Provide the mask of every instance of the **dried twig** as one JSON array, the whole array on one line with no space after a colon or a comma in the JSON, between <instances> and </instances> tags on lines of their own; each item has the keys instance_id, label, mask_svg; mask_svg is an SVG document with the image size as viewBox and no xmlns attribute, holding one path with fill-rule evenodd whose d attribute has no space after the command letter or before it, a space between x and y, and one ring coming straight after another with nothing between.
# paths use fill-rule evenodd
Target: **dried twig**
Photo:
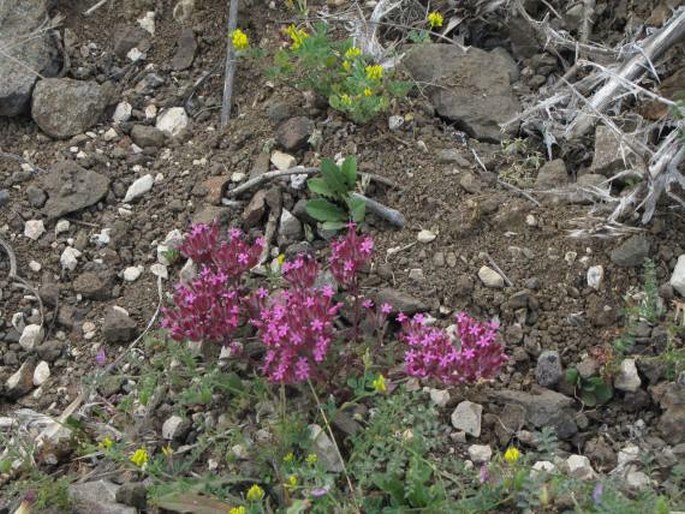
<instances>
[{"instance_id":1,"label":"dried twig","mask_svg":"<svg viewBox=\"0 0 685 514\"><path fill-rule=\"evenodd\" d=\"M8 277L13 284L19 287L27 290L36 297L39 306L41 322L40 325L43 326L45 321L44 312L44 308L42 300L36 289L17 274L17 265L16 256L10 244L0 237L0 247L2 247L8 255L10 267Z\"/></svg>"},{"instance_id":2,"label":"dried twig","mask_svg":"<svg viewBox=\"0 0 685 514\"><path fill-rule=\"evenodd\" d=\"M482 252L481 255L486 258L492 267L503 279L508 287L513 287L513 283L511 281L507 276L501 269L487 252Z\"/></svg>"},{"instance_id":3,"label":"dried twig","mask_svg":"<svg viewBox=\"0 0 685 514\"><path fill-rule=\"evenodd\" d=\"M391 224L400 228L403 228L406 224L406 220L402 213L392 208L386 206L372 199L358 193L352 193L351 196L365 201L367 211L387 221Z\"/></svg>"},{"instance_id":4,"label":"dried twig","mask_svg":"<svg viewBox=\"0 0 685 514\"><path fill-rule=\"evenodd\" d=\"M220 121L220 125L223 129L227 124L230 118L231 113L233 86L235 74L236 60L235 50L230 35L237 29L238 6L238 0L229 0L228 17L228 32L225 69L223 95Z\"/></svg>"},{"instance_id":5,"label":"dried twig","mask_svg":"<svg viewBox=\"0 0 685 514\"><path fill-rule=\"evenodd\" d=\"M83 16L88 16L90 15L106 3L107 3L108 0L99 0L98 2L85 11L83 12Z\"/></svg>"}]
</instances>

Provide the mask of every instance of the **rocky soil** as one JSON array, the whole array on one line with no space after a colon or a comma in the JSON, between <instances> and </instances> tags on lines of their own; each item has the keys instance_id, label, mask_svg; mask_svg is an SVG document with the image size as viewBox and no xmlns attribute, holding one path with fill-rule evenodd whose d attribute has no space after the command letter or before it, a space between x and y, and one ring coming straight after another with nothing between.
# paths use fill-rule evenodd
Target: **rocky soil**
<instances>
[{"instance_id":1,"label":"rocky soil","mask_svg":"<svg viewBox=\"0 0 685 514\"><path fill-rule=\"evenodd\" d=\"M582 157L544 159L540 168L519 168L526 155L508 156L500 145L517 135L501 133L499 125L520 111L523 97L562 74L558 56L534 42L524 46L516 24L466 53L448 44L425 44L411 50L404 62L407 74L435 85L393 106L392 111L367 126L357 126L286 85L271 82L265 61L239 62L233 118L224 130L218 127L225 39L224 1L124 1L107 3L88 17L82 14L93 3L75 0L48 5L40 0L0 2L0 47L39 28L47 15L64 17L58 28L44 31L15 56L44 77L40 79L0 56L0 237L6 244L0 262L0 418L11 421L19 408L57 417L78 397L99 353L116 360L146 328L159 306L158 279L167 292L186 270L171 258L189 224L214 220L259 234L274 226L270 257L326 246L303 207L307 195L303 178L296 175L234 197L230 191L245 181L273 169L317 166L321 157L356 155L361 170L387 179L370 183L364 194L402 212L408 222L401 230L371 216L367 224L377 243L375 262L364 281L364 290L406 311L427 311L447 326L454 311L466 310L480 319L499 318L510 362L492 385L430 392L443 415L461 455L475 453L474 443L502 449L514 438L526 445L533 430L553 426L568 453L586 456L577 474L616 471L638 489L645 480L668 481L671 469L685 458L685 373L654 359L685 344L685 215L666 200L651 224L624 238L570 239L571 221L587 217L592 203L581 186L598 185L622 164L616 145L600 126ZM627 306L639 304L644 290L643 259L654 261L662 315L658 321L636 320L634 350L616 361L613 399L601 407L584 408L562 379L565 368L577 367L586 378L596 374L613 342L628 330ZM254 43L273 50L282 44L279 29L292 14L256 0L241 2L240 21ZM616 9L601 18L607 37L618 37L621 25L648 15ZM657 472L647 477L637 461L642 452L654 455ZM508 188L502 179L521 171L530 180ZM332 12L344 7L329 1Z\"/></svg>"}]
</instances>

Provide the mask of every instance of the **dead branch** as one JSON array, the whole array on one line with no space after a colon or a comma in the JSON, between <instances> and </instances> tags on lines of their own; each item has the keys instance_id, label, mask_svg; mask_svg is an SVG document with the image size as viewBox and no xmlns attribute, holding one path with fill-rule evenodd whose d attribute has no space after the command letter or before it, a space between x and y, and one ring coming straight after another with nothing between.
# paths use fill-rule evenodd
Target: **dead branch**
<instances>
[{"instance_id":1,"label":"dead branch","mask_svg":"<svg viewBox=\"0 0 685 514\"><path fill-rule=\"evenodd\" d=\"M228 30L226 58L223 93L220 121L220 125L223 129L227 124L230 118L231 113L233 86L235 74L236 62L236 53L232 41L231 34L237 29L238 5L238 0L229 0L228 15Z\"/></svg>"},{"instance_id":2,"label":"dead branch","mask_svg":"<svg viewBox=\"0 0 685 514\"><path fill-rule=\"evenodd\" d=\"M45 321L44 312L44 308L42 300L36 289L25 280L18 275L17 270L17 265L16 256L10 244L0 237L0 245L8 256L10 270L9 268L8 279L12 284L28 291L35 296L39 305L39 308L41 320L40 325L43 326Z\"/></svg>"},{"instance_id":3,"label":"dead branch","mask_svg":"<svg viewBox=\"0 0 685 514\"><path fill-rule=\"evenodd\" d=\"M89 16L106 3L107 3L108 0L99 0L98 2L85 11L83 12L83 16Z\"/></svg>"},{"instance_id":4,"label":"dead branch","mask_svg":"<svg viewBox=\"0 0 685 514\"><path fill-rule=\"evenodd\" d=\"M365 201L367 211L387 221L391 224L402 229L406 224L406 220L402 213L392 208L386 206L372 199L358 193L352 193L351 196L358 199Z\"/></svg>"}]
</instances>

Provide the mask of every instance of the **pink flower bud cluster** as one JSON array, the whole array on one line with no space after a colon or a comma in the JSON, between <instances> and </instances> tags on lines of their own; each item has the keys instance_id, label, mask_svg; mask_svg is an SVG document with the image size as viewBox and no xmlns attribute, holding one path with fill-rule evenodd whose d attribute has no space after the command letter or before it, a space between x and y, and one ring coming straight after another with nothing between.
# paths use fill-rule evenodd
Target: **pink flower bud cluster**
<instances>
[{"instance_id":1,"label":"pink flower bud cluster","mask_svg":"<svg viewBox=\"0 0 685 514\"><path fill-rule=\"evenodd\" d=\"M331 253L329 258L330 270L337 282L344 287L349 288L356 285L357 277L360 270L370 262L374 247L373 239L367 235L362 236L358 235L354 224L352 222L348 227L348 232L346 236L336 240L331 243Z\"/></svg>"},{"instance_id":2,"label":"pink flower bud cluster","mask_svg":"<svg viewBox=\"0 0 685 514\"><path fill-rule=\"evenodd\" d=\"M173 299L174 306L163 310L162 326L168 330L172 338L176 340L210 341L229 344L238 329L245 323L246 314L245 294L240 283L241 276L257 264L264 242L259 238L252 245L246 241L242 232L236 229L230 231L227 239L221 240L218 225L199 225L193 226L180 249L181 253L202 266L197 277L187 284L177 284Z\"/></svg>"},{"instance_id":3,"label":"pink flower bud cluster","mask_svg":"<svg viewBox=\"0 0 685 514\"><path fill-rule=\"evenodd\" d=\"M402 325L402 330L399 337L411 347L405 353L405 366L408 374L415 377L436 379L446 384L472 383L482 379L492 378L507 360L503 346L496 342L498 324L494 322L481 323L465 313L460 313L456 315L459 345L455 346L447 332L429 326L426 315L416 314L410 319L401 313L398 318Z\"/></svg>"}]
</instances>

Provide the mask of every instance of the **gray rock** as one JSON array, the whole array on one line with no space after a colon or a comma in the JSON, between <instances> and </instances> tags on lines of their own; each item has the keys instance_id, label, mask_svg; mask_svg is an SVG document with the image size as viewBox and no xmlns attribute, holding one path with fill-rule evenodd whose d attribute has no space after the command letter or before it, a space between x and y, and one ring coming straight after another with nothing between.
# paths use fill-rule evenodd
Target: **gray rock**
<instances>
[{"instance_id":1,"label":"gray rock","mask_svg":"<svg viewBox=\"0 0 685 514\"><path fill-rule=\"evenodd\" d=\"M546 162L538 171L538 174L535 181L535 189L554 189L564 187L568 182L568 177L565 163L561 158Z\"/></svg>"},{"instance_id":2,"label":"gray rock","mask_svg":"<svg viewBox=\"0 0 685 514\"><path fill-rule=\"evenodd\" d=\"M386 303L390 304L392 308L392 314L396 314L402 312L407 315L411 315L420 312L424 312L428 310L428 306L420 300L398 290L390 288L385 288L380 290L376 294L376 303L379 305Z\"/></svg>"},{"instance_id":3,"label":"gray rock","mask_svg":"<svg viewBox=\"0 0 685 514\"><path fill-rule=\"evenodd\" d=\"M561 380L563 373L559 352L555 351L543 351L538 358L535 374L537 383L543 387L550 387L556 384Z\"/></svg>"},{"instance_id":4,"label":"gray rock","mask_svg":"<svg viewBox=\"0 0 685 514\"><path fill-rule=\"evenodd\" d=\"M198 46L192 28L186 28L181 33L177 42L176 49L174 56L172 57L171 64L172 69L179 71L190 68L194 59Z\"/></svg>"},{"instance_id":5,"label":"gray rock","mask_svg":"<svg viewBox=\"0 0 685 514\"><path fill-rule=\"evenodd\" d=\"M44 361L39 362L34 371L33 378L33 385L37 387L41 386L49 378L51 374L49 364Z\"/></svg>"},{"instance_id":6,"label":"gray rock","mask_svg":"<svg viewBox=\"0 0 685 514\"><path fill-rule=\"evenodd\" d=\"M507 26L514 56L522 59L531 58L540 51L541 47L535 37L535 32L531 30L530 23L522 17L515 16L508 18Z\"/></svg>"},{"instance_id":7,"label":"gray rock","mask_svg":"<svg viewBox=\"0 0 685 514\"><path fill-rule=\"evenodd\" d=\"M250 228L258 224L263 217L266 211L266 190L263 189L256 192L249 203L246 207L243 213L243 221L246 228Z\"/></svg>"},{"instance_id":8,"label":"gray rock","mask_svg":"<svg viewBox=\"0 0 685 514\"><path fill-rule=\"evenodd\" d=\"M109 188L109 179L105 176L90 170L85 169L68 160L57 163L50 168L49 172L42 177L41 182L42 187L47 193L48 199L42 211L49 219L57 218L93 205L107 195Z\"/></svg>"},{"instance_id":9,"label":"gray rock","mask_svg":"<svg viewBox=\"0 0 685 514\"><path fill-rule=\"evenodd\" d=\"M16 399L22 397L33 389L33 376L36 364L32 358L30 358L24 362L19 369L6 380L5 387L4 396L10 399Z\"/></svg>"},{"instance_id":10,"label":"gray rock","mask_svg":"<svg viewBox=\"0 0 685 514\"><path fill-rule=\"evenodd\" d=\"M137 335L138 331L136 323L128 314L117 308L110 308L106 312L102 328L103 338L110 343L126 343L132 341Z\"/></svg>"},{"instance_id":11,"label":"gray rock","mask_svg":"<svg viewBox=\"0 0 685 514\"><path fill-rule=\"evenodd\" d=\"M343 463L340 458L334 444L324 430L319 425L313 424L309 424L309 437L313 444L313 450L322 466L327 472L339 473L343 471L344 467Z\"/></svg>"},{"instance_id":12,"label":"gray rock","mask_svg":"<svg viewBox=\"0 0 685 514\"><path fill-rule=\"evenodd\" d=\"M435 389L431 388L429 391L430 398L433 404L441 408L446 406L450 399L450 395L449 390L445 390Z\"/></svg>"},{"instance_id":13,"label":"gray rock","mask_svg":"<svg viewBox=\"0 0 685 514\"><path fill-rule=\"evenodd\" d=\"M172 137L177 137L188 125L189 119L183 107L173 107L162 112L162 113L157 119L156 128L166 133Z\"/></svg>"},{"instance_id":14,"label":"gray rock","mask_svg":"<svg viewBox=\"0 0 685 514\"><path fill-rule=\"evenodd\" d=\"M130 135L133 142L142 148L149 147L162 147L165 142L165 136L163 132L151 126L135 124L131 130Z\"/></svg>"},{"instance_id":15,"label":"gray rock","mask_svg":"<svg viewBox=\"0 0 685 514\"><path fill-rule=\"evenodd\" d=\"M503 277L493 269L485 265L480 268L478 272L478 276L481 281L485 287L492 288L503 288L505 283Z\"/></svg>"},{"instance_id":16,"label":"gray rock","mask_svg":"<svg viewBox=\"0 0 685 514\"><path fill-rule=\"evenodd\" d=\"M641 387L641 380L639 376L635 361L634 359L624 359L621 363L619 372L614 379L614 387L619 390L626 392L635 392Z\"/></svg>"},{"instance_id":17,"label":"gray rock","mask_svg":"<svg viewBox=\"0 0 685 514\"><path fill-rule=\"evenodd\" d=\"M54 138L63 139L82 133L97 123L107 104L107 98L101 87L95 82L85 82L65 78L61 79L53 78L40 80L36 85L33 93L31 111L32 117L42 131Z\"/></svg>"},{"instance_id":18,"label":"gray rock","mask_svg":"<svg viewBox=\"0 0 685 514\"><path fill-rule=\"evenodd\" d=\"M74 514L92 514L97 512L99 514L137 514L136 508L116 502L116 494L120 486L108 481L102 480L94 482L90 482L79 484L73 484L69 486L69 491L74 505L73 510Z\"/></svg>"},{"instance_id":19,"label":"gray rock","mask_svg":"<svg viewBox=\"0 0 685 514\"><path fill-rule=\"evenodd\" d=\"M620 141L617 135L608 127L601 125L595 129L595 146L593 160L590 167L592 173L599 174L607 177L623 167L623 160Z\"/></svg>"},{"instance_id":20,"label":"gray rock","mask_svg":"<svg viewBox=\"0 0 685 514\"><path fill-rule=\"evenodd\" d=\"M677 262L670 279L669 284L683 297L685 297L685 254L679 256Z\"/></svg>"},{"instance_id":21,"label":"gray rock","mask_svg":"<svg viewBox=\"0 0 685 514\"><path fill-rule=\"evenodd\" d=\"M24 236L30 239L35 241L39 239L46 231L42 220L26 220L24 227Z\"/></svg>"},{"instance_id":22,"label":"gray rock","mask_svg":"<svg viewBox=\"0 0 685 514\"><path fill-rule=\"evenodd\" d=\"M141 511L145 511L147 507L147 489L144 483L138 482L126 482L121 485L115 494L115 500L119 503L133 507Z\"/></svg>"},{"instance_id":23,"label":"gray rock","mask_svg":"<svg viewBox=\"0 0 685 514\"><path fill-rule=\"evenodd\" d=\"M298 116L289 119L280 125L276 132L276 140L279 145L287 151L294 151L298 150L306 145L314 129L314 122L309 118L302 116Z\"/></svg>"},{"instance_id":24,"label":"gray rock","mask_svg":"<svg viewBox=\"0 0 685 514\"><path fill-rule=\"evenodd\" d=\"M35 347L42 342L44 335L44 331L41 325L35 324L29 324L24 327L19 340L19 343L25 351L33 351Z\"/></svg>"},{"instance_id":25,"label":"gray rock","mask_svg":"<svg viewBox=\"0 0 685 514\"><path fill-rule=\"evenodd\" d=\"M645 235L633 235L610 252L610 257L613 263L619 266L626 267L633 267L640 266L644 263L644 259L649 256L650 246L650 241Z\"/></svg>"},{"instance_id":26,"label":"gray rock","mask_svg":"<svg viewBox=\"0 0 685 514\"><path fill-rule=\"evenodd\" d=\"M75 248L71 247L66 247L62 253L60 257L60 263L63 270L74 271L78 264L78 258L83 254Z\"/></svg>"},{"instance_id":27,"label":"gray rock","mask_svg":"<svg viewBox=\"0 0 685 514\"><path fill-rule=\"evenodd\" d=\"M173 415L164 422L162 428L162 437L170 441L183 442L188 434L192 426L191 420L177 415Z\"/></svg>"},{"instance_id":28,"label":"gray rock","mask_svg":"<svg viewBox=\"0 0 685 514\"><path fill-rule=\"evenodd\" d=\"M122 60L126 59L128 54L133 48L137 48L142 53L146 52L150 47L149 33L141 28L136 26L120 27L114 32L114 43L113 50L116 56Z\"/></svg>"},{"instance_id":29,"label":"gray rock","mask_svg":"<svg viewBox=\"0 0 685 514\"><path fill-rule=\"evenodd\" d=\"M126 193L125 197L123 201L127 203L137 199L145 194L151 190L154 183L154 179L151 174L147 174L135 180L129 187Z\"/></svg>"},{"instance_id":30,"label":"gray rock","mask_svg":"<svg viewBox=\"0 0 685 514\"><path fill-rule=\"evenodd\" d=\"M448 164L455 164L462 168L469 168L471 164L460 152L456 149L449 148L449 149L438 150L436 157L439 163Z\"/></svg>"},{"instance_id":31,"label":"gray rock","mask_svg":"<svg viewBox=\"0 0 685 514\"><path fill-rule=\"evenodd\" d=\"M10 199L10 195L8 191L6 190L0 190L0 207L3 207L9 203Z\"/></svg>"},{"instance_id":32,"label":"gray rock","mask_svg":"<svg viewBox=\"0 0 685 514\"><path fill-rule=\"evenodd\" d=\"M65 345L62 341L56 340L49 340L41 344L36 347L36 352L39 358L48 362L51 363L58 359L61 355L64 349Z\"/></svg>"},{"instance_id":33,"label":"gray rock","mask_svg":"<svg viewBox=\"0 0 685 514\"><path fill-rule=\"evenodd\" d=\"M111 295L111 285L110 281L103 272L102 274L88 271L80 274L73 282L72 286L75 293L80 294L86 299L101 300L107 300Z\"/></svg>"},{"instance_id":34,"label":"gray rock","mask_svg":"<svg viewBox=\"0 0 685 514\"><path fill-rule=\"evenodd\" d=\"M26 195L28 200L32 207L39 209L43 207L47 199L47 193L43 190L35 186L31 185L26 188Z\"/></svg>"},{"instance_id":35,"label":"gray rock","mask_svg":"<svg viewBox=\"0 0 685 514\"><path fill-rule=\"evenodd\" d=\"M279 244L295 241L302 237L303 233L302 223L286 209L282 209L279 221L278 234L279 232Z\"/></svg>"},{"instance_id":36,"label":"gray rock","mask_svg":"<svg viewBox=\"0 0 685 514\"><path fill-rule=\"evenodd\" d=\"M520 108L519 104L511 89L509 70L502 66L501 57L473 47L466 50L451 45L435 44L421 44L413 47L403 61L413 78L422 83L431 84L425 91L439 115L459 124L471 137L498 142L507 136L500 131L500 124L513 118ZM510 126L509 132L515 131L518 127Z\"/></svg>"},{"instance_id":37,"label":"gray rock","mask_svg":"<svg viewBox=\"0 0 685 514\"><path fill-rule=\"evenodd\" d=\"M481 433L481 427L483 407L479 404L468 401L463 401L457 405L457 406L451 415L451 422L453 427L458 430L475 437L479 437Z\"/></svg>"},{"instance_id":38,"label":"gray rock","mask_svg":"<svg viewBox=\"0 0 685 514\"><path fill-rule=\"evenodd\" d=\"M491 460L493 452L491 447L488 445L483 445L476 444L469 446L468 450L469 457L474 464L482 464L487 463Z\"/></svg>"},{"instance_id":39,"label":"gray rock","mask_svg":"<svg viewBox=\"0 0 685 514\"><path fill-rule=\"evenodd\" d=\"M600 265L596 265L588 268L586 276L587 284L594 289L598 290L602 282L604 274L604 268Z\"/></svg>"},{"instance_id":40,"label":"gray rock","mask_svg":"<svg viewBox=\"0 0 685 514\"><path fill-rule=\"evenodd\" d=\"M62 64L51 32L38 30L48 17L46 0L13 0L6 2L0 2L0 46L3 50L0 61L0 117L11 117L27 112L30 106L31 94L38 76L51 77L59 74Z\"/></svg>"},{"instance_id":41,"label":"gray rock","mask_svg":"<svg viewBox=\"0 0 685 514\"><path fill-rule=\"evenodd\" d=\"M652 394L659 403L664 412L659 419L657 424L657 428L665 441L671 445L675 445L685 443L685 430L682 429L685 424L685 385L677 382L671 382L669 383L661 383L651 389Z\"/></svg>"},{"instance_id":42,"label":"gray rock","mask_svg":"<svg viewBox=\"0 0 685 514\"><path fill-rule=\"evenodd\" d=\"M592 467L590 461L586 456L576 455L570 455L564 463L566 469L569 476L581 480L590 480L596 478L596 473Z\"/></svg>"}]
</instances>

